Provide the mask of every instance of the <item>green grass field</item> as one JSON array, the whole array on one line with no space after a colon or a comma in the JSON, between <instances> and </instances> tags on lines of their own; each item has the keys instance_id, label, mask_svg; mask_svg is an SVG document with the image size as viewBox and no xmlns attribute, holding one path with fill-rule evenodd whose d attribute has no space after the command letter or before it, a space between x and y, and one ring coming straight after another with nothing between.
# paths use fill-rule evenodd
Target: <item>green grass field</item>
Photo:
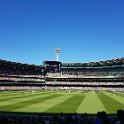
<instances>
[{"instance_id":1,"label":"green grass field","mask_svg":"<svg viewBox=\"0 0 124 124\"><path fill-rule=\"evenodd\" d=\"M67 113L72 113L76 112L78 113L82 113L86 112L90 114L96 114L98 110L99 111L105 111L109 114L115 114L117 109L124 109L124 93L120 93L104 92L94 92L96 93L90 92L86 92L82 93L81 91L72 91L69 93L65 91L33 91L33 93L30 91L8 91L4 92L0 92L0 111L3 112L34 112L39 113L37 112L44 113L58 113L62 112Z\"/></svg>"}]
</instances>

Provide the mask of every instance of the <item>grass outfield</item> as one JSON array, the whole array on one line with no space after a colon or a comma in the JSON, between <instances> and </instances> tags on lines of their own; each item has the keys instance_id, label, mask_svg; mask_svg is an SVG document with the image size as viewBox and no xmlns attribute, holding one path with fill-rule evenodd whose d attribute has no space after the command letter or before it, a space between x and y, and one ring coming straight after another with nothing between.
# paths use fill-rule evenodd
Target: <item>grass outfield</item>
<instances>
[{"instance_id":1,"label":"grass outfield","mask_svg":"<svg viewBox=\"0 0 124 124\"><path fill-rule=\"evenodd\" d=\"M86 112L90 114L96 114L98 110L99 111L105 111L109 114L115 114L118 108L119 109L124 109L124 93L120 93L104 92L94 92L96 93L90 92L86 92L82 93L81 91L72 91L69 93L65 91L20 91L7 91L5 92L0 92L0 111L3 112L29 112L33 113L34 112L39 113L37 112L44 113L58 113L62 112L67 113L72 113L76 112L78 113L82 113Z\"/></svg>"}]
</instances>

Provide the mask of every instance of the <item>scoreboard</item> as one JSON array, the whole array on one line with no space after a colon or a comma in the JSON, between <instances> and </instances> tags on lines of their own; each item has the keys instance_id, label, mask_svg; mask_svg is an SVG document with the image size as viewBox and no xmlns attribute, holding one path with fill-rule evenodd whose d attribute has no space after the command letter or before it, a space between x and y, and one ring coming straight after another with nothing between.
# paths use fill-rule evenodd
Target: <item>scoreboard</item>
<instances>
[{"instance_id":1,"label":"scoreboard","mask_svg":"<svg viewBox=\"0 0 124 124\"><path fill-rule=\"evenodd\" d=\"M61 71L61 67L62 63L58 61L45 61L44 60L43 65L45 68L45 70L46 72L57 73Z\"/></svg>"}]
</instances>

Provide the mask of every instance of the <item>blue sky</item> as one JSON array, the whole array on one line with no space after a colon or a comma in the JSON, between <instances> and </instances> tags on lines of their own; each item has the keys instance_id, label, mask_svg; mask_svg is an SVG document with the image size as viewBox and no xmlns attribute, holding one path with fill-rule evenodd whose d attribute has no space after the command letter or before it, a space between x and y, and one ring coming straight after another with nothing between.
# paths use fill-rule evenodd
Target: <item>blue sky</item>
<instances>
[{"instance_id":1,"label":"blue sky","mask_svg":"<svg viewBox=\"0 0 124 124\"><path fill-rule=\"evenodd\" d=\"M60 61L65 62L86 62L113 59L124 57L124 0L0 0L0 59L16 62L32 64L40 65L45 60L55 60L56 58L54 48L59 47L62 49L60 55Z\"/></svg>"}]
</instances>

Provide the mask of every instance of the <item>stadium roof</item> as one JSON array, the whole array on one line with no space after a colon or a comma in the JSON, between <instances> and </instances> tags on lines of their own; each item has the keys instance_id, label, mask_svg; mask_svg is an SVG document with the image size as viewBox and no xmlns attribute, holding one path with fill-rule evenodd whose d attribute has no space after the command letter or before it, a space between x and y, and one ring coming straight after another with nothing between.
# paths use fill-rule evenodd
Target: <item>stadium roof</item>
<instances>
[{"instance_id":1,"label":"stadium roof","mask_svg":"<svg viewBox=\"0 0 124 124\"><path fill-rule=\"evenodd\" d=\"M29 64L25 64L14 62L3 60L0 59L0 65L1 67L5 67L8 68L6 67L12 68L25 69L36 69L43 68L43 66L36 65L32 64L33 65Z\"/></svg>"},{"instance_id":2,"label":"stadium roof","mask_svg":"<svg viewBox=\"0 0 124 124\"><path fill-rule=\"evenodd\" d=\"M82 67L96 67L109 66L117 66L115 65L122 66L123 65L124 67L124 57L121 57L123 58L119 58L110 60L95 62L83 63L63 63L62 65L63 67L67 67L72 66L77 67L81 66Z\"/></svg>"},{"instance_id":3,"label":"stadium roof","mask_svg":"<svg viewBox=\"0 0 124 124\"><path fill-rule=\"evenodd\" d=\"M115 65L120 66L124 66L124 57L121 58L119 58L110 60L95 62L81 63L62 63L62 67L74 67L72 66L77 67L81 67L79 66L84 67L95 67L110 66L117 66ZM43 65L25 64L14 62L9 61L5 60L1 60L0 58L0 66L4 67L2 66L10 67L19 68L32 69L36 69L43 68Z\"/></svg>"}]
</instances>

